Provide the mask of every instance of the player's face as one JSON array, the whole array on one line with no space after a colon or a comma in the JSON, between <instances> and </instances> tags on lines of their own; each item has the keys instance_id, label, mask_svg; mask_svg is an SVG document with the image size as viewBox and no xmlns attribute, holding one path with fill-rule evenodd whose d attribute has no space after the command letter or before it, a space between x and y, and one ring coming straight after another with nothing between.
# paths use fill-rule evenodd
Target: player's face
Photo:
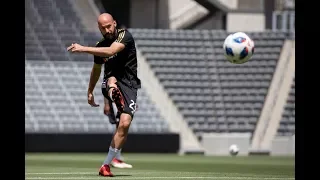
<instances>
[{"instance_id":1,"label":"player's face","mask_svg":"<svg viewBox=\"0 0 320 180\"><path fill-rule=\"evenodd\" d=\"M114 21L110 21L112 22L107 22L100 24L99 22L99 29L105 39L113 39L115 37L116 27L116 22Z\"/></svg>"}]
</instances>

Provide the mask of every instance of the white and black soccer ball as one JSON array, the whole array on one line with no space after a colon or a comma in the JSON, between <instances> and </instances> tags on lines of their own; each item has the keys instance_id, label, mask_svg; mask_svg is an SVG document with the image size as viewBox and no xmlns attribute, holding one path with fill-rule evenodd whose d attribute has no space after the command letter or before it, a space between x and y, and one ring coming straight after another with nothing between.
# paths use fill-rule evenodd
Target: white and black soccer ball
<instances>
[{"instance_id":1,"label":"white and black soccer ball","mask_svg":"<svg viewBox=\"0 0 320 180\"><path fill-rule=\"evenodd\" d=\"M254 53L254 49L255 47L254 42L246 33L240 32L239 32L228 35L225 40L223 46L224 55L228 61L234 64L242 64L247 62L250 60Z\"/></svg>"},{"instance_id":2,"label":"white and black soccer ball","mask_svg":"<svg viewBox=\"0 0 320 180\"><path fill-rule=\"evenodd\" d=\"M229 151L230 155L235 156L239 153L239 149L237 145L234 144L229 147Z\"/></svg>"}]
</instances>

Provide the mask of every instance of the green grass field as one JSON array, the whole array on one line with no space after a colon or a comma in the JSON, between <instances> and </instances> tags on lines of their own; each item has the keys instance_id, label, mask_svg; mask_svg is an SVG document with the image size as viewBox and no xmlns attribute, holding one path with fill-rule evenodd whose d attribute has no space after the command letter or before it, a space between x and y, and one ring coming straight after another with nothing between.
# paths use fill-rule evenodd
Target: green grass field
<instances>
[{"instance_id":1,"label":"green grass field","mask_svg":"<svg viewBox=\"0 0 320 180\"><path fill-rule=\"evenodd\" d=\"M228 180L285 180L294 179L294 157L208 157L200 155L196 155L180 156L172 154L128 154L124 153L125 160L133 165L133 169L118 169L112 168L112 172L117 176L110 179L152 180L163 179L167 180L188 179L194 179L198 180L203 179ZM27 153L25 157L26 161L26 179L33 180L45 179L64 180L70 179L71 180L85 179L90 180L111 178L98 176L98 170L105 157L106 154L77 154L73 153L67 154Z\"/></svg>"}]
</instances>

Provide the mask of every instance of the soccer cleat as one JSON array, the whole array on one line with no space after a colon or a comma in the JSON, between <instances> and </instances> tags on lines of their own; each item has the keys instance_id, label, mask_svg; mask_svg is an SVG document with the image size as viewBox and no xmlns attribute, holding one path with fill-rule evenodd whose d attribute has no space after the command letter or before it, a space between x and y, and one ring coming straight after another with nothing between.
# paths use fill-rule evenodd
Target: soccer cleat
<instances>
[{"instance_id":1,"label":"soccer cleat","mask_svg":"<svg viewBox=\"0 0 320 180\"><path fill-rule=\"evenodd\" d=\"M124 100L122 95L119 89L117 88L113 88L112 93L112 97L113 103L114 101L116 105L119 112L122 112L124 108Z\"/></svg>"},{"instance_id":2,"label":"soccer cleat","mask_svg":"<svg viewBox=\"0 0 320 180\"><path fill-rule=\"evenodd\" d=\"M111 163L112 166L116 168L132 168L132 165L126 163L121 160L114 158Z\"/></svg>"},{"instance_id":3,"label":"soccer cleat","mask_svg":"<svg viewBox=\"0 0 320 180\"><path fill-rule=\"evenodd\" d=\"M110 166L106 164L104 165L102 165L99 171L99 175L102 176L106 176L113 177L113 175L110 170Z\"/></svg>"}]
</instances>

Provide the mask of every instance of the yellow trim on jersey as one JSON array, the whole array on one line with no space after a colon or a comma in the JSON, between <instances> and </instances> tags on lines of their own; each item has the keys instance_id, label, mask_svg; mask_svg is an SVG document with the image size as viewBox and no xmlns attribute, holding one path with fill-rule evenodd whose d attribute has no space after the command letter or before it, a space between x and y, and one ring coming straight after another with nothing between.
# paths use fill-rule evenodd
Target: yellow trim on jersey
<instances>
[{"instance_id":1,"label":"yellow trim on jersey","mask_svg":"<svg viewBox=\"0 0 320 180\"><path fill-rule=\"evenodd\" d=\"M123 29L119 29L118 34L119 32L117 39L116 38L115 42L121 42L123 38L125 35L125 30Z\"/></svg>"}]
</instances>

